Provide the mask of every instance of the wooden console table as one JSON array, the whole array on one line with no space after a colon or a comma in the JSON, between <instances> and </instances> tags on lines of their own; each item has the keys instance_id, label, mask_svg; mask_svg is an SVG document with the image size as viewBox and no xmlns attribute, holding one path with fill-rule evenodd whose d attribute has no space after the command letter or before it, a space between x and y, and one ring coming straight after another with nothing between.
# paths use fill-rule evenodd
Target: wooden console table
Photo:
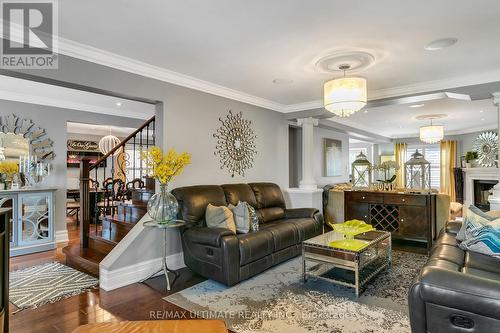
<instances>
[{"instance_id":1,"label":"wooden console table","mask_svg":"<svg viewBox=\"0 0 500 333\"><path fill-rule=\"evenodd\" d=\"M429 252L436 232L436 194L422 194L364 191L345 191L345 220L357 219L362 220L370 224L377 229L391 232L393 239L400 239L426 243L427 249Z\"/></svg>"}]
</instances>

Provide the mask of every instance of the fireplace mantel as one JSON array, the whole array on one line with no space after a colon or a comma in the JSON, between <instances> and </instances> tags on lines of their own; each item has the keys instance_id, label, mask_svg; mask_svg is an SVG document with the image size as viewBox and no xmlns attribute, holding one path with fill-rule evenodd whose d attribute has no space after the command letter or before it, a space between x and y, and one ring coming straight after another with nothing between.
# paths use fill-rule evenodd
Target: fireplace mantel
<instances>
[{"instance_id":1,"label":"fireplace mantel","mask_svg":"<svg viewBox=\"0 0 500 333\"><path fill-rule=\"evenodd\" d=\"M478 167L474 168L463 168L465 175L465 182L464 187L465 185L464 194L465 192L464 205L467 207L474 203L474 180L494 180L499 181L498 170L496 167Z\"/></svg>"}]
</instances>

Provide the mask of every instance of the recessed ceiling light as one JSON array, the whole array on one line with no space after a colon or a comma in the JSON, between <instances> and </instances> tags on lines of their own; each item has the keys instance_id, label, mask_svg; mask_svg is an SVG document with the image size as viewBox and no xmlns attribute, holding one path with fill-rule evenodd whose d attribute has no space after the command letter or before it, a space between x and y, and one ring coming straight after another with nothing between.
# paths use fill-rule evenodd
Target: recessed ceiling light
<instances>
[{"instance_id":1,"label":"recessed ceiling light","mask_svg":"<svg viewBox=\"0 0 500 333\"><path fill-rule=\"evenodd\" d=\"M293 80L292 79L282 78L277 78L273 80L273 83L276 84L289 84L293 83Z\"/></svg>"},{"instance_id":2,"label":"recessed ceiling light","mask_svg":"<svg viewBox=\"0 0 500 333\"><path fill-rule=\"evenodd\" d=\"M484 121L485 119L486 118L481 118L481 121Z\"/></svg>"},{"instance_id":3,"label":"recessed ceiling light","mask_svg":"<svg viewBox=\"0 0 500 333\"><path fill-rule=\"evenodd\" d=\"M116 102L116 106L120 107L122 104L121 102Z\"/></svg>"},{"instance_id":4,"label":"recessed ceiling light","mask_svg":"<svg viewBox=\"0 0 500 333\"><path fill-rule=\"evenodd\" d=\"M410 108L419 108L424 106L426 104L412 104L414 105L409 105Z\"/></svg>"},{"instance_id":5,"label":"recessed ceiling light","mask_svg":"<svg viewBox=\"0 0 500 333\"><path fill-rule=\"evenodd\" d=\"M435 40L427 44L424 48L425 50L432 51L440 50L451 46L457 43L458 39L454 38L445 38L441 39Z\"/></svg>"},{"instance_id":6,"label":"recessed ceiling light","mask_svg":"<svg viewBox=\"0 0 500 333\"><path fill-rule=\"evenodd\" d=\"M368 113L368 110L365 110L362 112L367 113Z\"/></svg>"},{"instance_id":7,"label":"recessed ceiling light","mask_svg":"<svg viewBox=\"0 0 500 333\"><path fill-rule=\"evenodd\" d=\"M478 111L481 113L482 113L485 111L483 110Z\"/></svg>"}]
</instances>

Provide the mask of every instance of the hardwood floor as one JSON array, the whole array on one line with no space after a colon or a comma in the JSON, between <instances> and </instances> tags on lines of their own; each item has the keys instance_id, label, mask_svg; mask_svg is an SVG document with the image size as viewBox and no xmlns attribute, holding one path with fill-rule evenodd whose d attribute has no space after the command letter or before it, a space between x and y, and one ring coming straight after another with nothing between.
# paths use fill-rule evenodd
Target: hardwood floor
<instances>
[{"instance_id":1,"label":"hardwood floor","mask_svg":"<svg viewBox=\"0 0 500 333\"><path fill-rule=\"evenodd\" d=\"M123 288L108 292L98 289L89 291L79 295L51 304L47 304L35 309L28 309L15 313L18 309L11 303L9 309L10 317L10 332L16 333L41 332L45 333L56 332L70 332L79 326L87 323L114 322L130 320L180 319L184 317L189 318L189 312L163 300L163 297L203 281L201 277L193 275L189 269L185 268L180 270L180 276L173 286L173 290L165 293L165 281L161 276L148 280L145 285L137 283ZM10 271L53 261L64 262L64 256L61 245L56 250L16 257L10 260ZM68 226L70 243L77 243L79 235L76 224L72 223ZM166 315L176 313L180 318L170 318Z\"/></svg>"}]
</instances>

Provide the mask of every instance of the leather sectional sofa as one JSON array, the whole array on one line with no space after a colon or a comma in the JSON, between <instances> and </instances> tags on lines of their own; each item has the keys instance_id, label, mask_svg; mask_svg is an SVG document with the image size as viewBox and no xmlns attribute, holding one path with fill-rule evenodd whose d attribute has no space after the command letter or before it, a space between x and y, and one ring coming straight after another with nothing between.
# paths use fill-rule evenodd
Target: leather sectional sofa
<instances>
[{"instance_id":1,"label":"leather sectional sofa","mask_svg":"<svg viewBox=\"0 0 500 333\"><path fill-rule=\"evenodd\" d=\"M215 280L229 286L234 285L265 270L300 254L302 241L321 234L323 230L323 218L321 213L315 208L286 209L284 198L278 185L271 183L250 183L250 184L206 185L183 187L172 190L179 203L179 217L187 222L189 226L182 233L182 241L185 264L192 270L203 277ZM240 201L245 201L254 207L259 218L259 231L236 235L227 229L219 228L207 228L205 222L205 211L208 204L219 206L231 204L236 205Z\"/></svg>"},{"instance_id":2,"label":"leather sectional sofa","mask_svg":"<svg viewBox=\"0 0 500 333\"><path fill-rule=\"evenodd\" d=\"M442 232L430 253L429 260L411 287L409 294L409 309L412 333L423 333L428 332L437 333L442 332L451 333L500 332L500 259L460 249L455 238L461 226L461 222L450 222Z\"/></svg>"}]
</instances>

